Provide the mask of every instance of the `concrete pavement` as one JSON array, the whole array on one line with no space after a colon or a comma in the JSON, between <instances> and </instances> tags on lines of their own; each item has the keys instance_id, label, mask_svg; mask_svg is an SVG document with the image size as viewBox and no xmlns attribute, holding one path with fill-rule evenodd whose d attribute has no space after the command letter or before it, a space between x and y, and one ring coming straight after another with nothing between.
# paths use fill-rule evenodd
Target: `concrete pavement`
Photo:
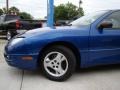
<instances>
[{"instance_id":1,"label":"concrete pavement","mask_svg":"<svg viewBox=\"0 0 120 90\"><path fill-rule=\"evenodd\" d=\"M7 65L6 63L0 63L0 90L20 90L22 78L22 71L8 66Z\"/></svg>"},{"instance_id":2,"label":"concrete pavement","mask_svg":"<svg viewBox=\"0 0 120 90\"><path fill-rule=\"evenodd\" d=\"M96 68L87 69L81 70L77 72L75 72L71 78L67 81L63 82L57 82L51 81L47 79L43 76L41 74L39 71L24 71L17 69L13 67L8 66L4 61L3 54L3 48L6 42L7 41L1 40L0 43L0 90L120 90L120 66L107 66Z\"/></svg>"}]
</instances>

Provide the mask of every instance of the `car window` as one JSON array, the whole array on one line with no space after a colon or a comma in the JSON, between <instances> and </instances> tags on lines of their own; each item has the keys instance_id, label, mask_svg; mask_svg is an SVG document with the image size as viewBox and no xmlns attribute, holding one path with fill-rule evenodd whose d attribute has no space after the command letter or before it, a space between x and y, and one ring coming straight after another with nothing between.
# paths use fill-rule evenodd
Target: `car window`
<instances>
[{"instance_id":1,"label":"car window","mask_svg":"<svg viewBox=\"0 0 120 90\"><path fill-rule=\"evenodd\" d=\"M20 17L15 15L7 15L5 19L5 21L16 20L16 19L20 19Z\"/></svg>"},{"instance_id":2,"label":"car window","mask_svg":"<svg viewBox=\"0 0 120 90\"><path fill-rule=\"evenodd\" d=\"M103 22L106 21L111 22L113 24L112 29L120 29L120 11L117 11L113 13L106 18Z\"/></svg>"},{"instance_id":3,"label":"car window","mask_svg":"<svg viewBox=\"0 0 120 90\"><path fill-rule=\"evenodd\" d=\"M4 17L2 16L0 16L0 23L2 23L4 19Z\"/></svg>"},{"instance_id":4,"label":"car window","mask_svg":"<svg viewBox=\"0 0 120 90\"><path fill-rule=\"evenodd\" d=\"M0 17L0 24L1 22L1 15Z\"/></svg>"},{"instance_id":5,"label":"car window","mask_svg":"<svg viewBox=\"0 0 120 90\"><path fill-rule=\"evenodd\" d=\"M91 24L95 21L100 17L106 13L107 12L109 11L100 11L98 12L91 13L82 17L81 17L78 19L72 22L71 25L76 26L87 26Z\"/></svg>"}]
</instances>

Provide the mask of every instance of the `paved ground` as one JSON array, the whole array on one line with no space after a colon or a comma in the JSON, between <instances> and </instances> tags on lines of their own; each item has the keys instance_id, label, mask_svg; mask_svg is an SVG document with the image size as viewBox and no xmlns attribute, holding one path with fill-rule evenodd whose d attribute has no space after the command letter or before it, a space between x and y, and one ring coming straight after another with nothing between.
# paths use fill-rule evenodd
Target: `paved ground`
<instances>
[{"instance_id":1,"label":"paved ground","mask_svg":"<svg viewBox=\"0 0 120 90\"><path fill-rule=\"evenodd\" d=\"M64 82L57 82L51 81L45 78L37 71L23 71L9 66L4 62L3 53L3 48L6 42L5 40L0 40L0 90L120 90L120 66L111 66L103 67L81 70L75 73L68 81Z\"/></svg>"}]
</instances>

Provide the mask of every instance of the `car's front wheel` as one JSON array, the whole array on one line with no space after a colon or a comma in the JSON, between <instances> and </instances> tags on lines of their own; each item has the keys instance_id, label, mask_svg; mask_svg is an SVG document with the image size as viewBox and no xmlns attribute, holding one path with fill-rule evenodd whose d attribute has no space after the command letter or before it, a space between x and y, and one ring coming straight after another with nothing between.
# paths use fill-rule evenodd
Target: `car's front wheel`
<instances>
[{"instance_id":1,"label":"car's front wheel","mask_svg":"<svg viewBox=\"0 0 120 90\"><path fill-rule=\"evenodd\" d=\"M63 46L53 46L55 47L51 47L44 51L42 55L41 62L42 70L46 77L50 79L50 80L59 81L63 81L67 79L71 76L75 69L76 65L76 63L75 56L71 50Z\"/></svg>"}]
</instances>

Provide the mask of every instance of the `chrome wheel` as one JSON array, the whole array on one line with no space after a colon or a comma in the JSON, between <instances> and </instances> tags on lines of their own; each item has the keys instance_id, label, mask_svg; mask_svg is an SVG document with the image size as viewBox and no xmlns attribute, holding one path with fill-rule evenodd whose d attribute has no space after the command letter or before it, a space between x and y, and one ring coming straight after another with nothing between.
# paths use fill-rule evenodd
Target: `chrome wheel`
<instances>
[{"instance_id":1,"label":"chrome wheel","mask_svg":"<svg viewBox=\"0 0 120 90\"><path fill-rule=\"evenodd\" d=\"M68 60L67 59L62 53L58 52L52 52L48 53L44 59L44 63L43 61L44 65L44 67L48 74L49 74L55 77L59 77L63 75L67 72L68 68Z\"/></svg>"},{"instance_id":2,"label":"chrome wheel","mask_svg":"<svg viewBox=\"0 0 120 90\"><path fill-rule=\"evenodd\" d=\"M10 40L11 38L12 37L10 32L8 30L7 35L7 40Z\"/></svg>"}]
</instances>

